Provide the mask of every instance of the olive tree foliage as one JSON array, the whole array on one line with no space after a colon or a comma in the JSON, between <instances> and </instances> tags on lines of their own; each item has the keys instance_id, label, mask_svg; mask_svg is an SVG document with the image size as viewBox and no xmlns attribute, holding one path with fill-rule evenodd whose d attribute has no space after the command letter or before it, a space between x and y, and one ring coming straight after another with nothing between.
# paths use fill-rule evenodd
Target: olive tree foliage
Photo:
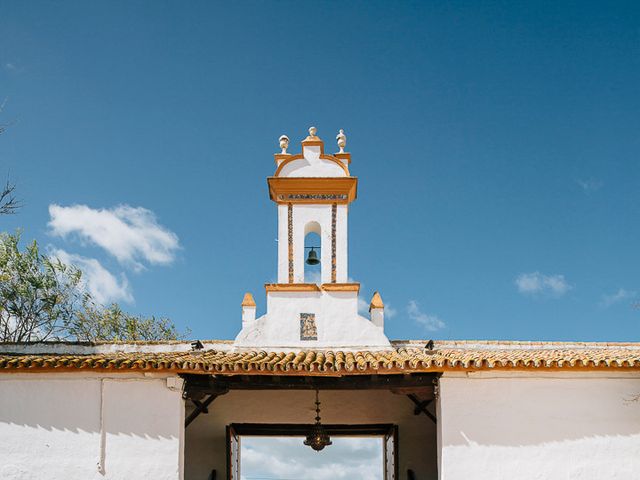
<instances>
[{"instance_id":1,"label":"olive tree foliage","mask_svg":"<svg viewBox=\"0 0 640 480\"><path fill-rule=\"evenodd\" d=\"M41 254L35 241L29 245L21 252L19 248L19 235L1 234L0 239L0 340L17 342L22 341L44 340L64 337L65 327L72 322L76 305L82 301L79 287L81 278L81 271Z\"/></svg>"},{"instance_id":2,"label":"olive tree foliage","mask_svg":"<svg viewBox=\"0 0 640 480\"><path fill-rule=\"evenodd\" d=\"M172 340L183 338L168 319L136 316L125 313L115 304L105 307L97 303L84 288L82 281L82 272L74 267L41 253L35 241L20 250L20 234L0 233L0 342L13 342L55 340L98 341Z\"/></svg>"},{"instance_id":3,"label":"olive tree foliage","mask_svg":"<svg viewBox=\"0 0 640 480\"><path fill-rule=\"evenodd\" d=\"M135 316L122 311L119 305L114 303L107 307L103 307L92 302L87 299L83 304L83 309L77 312L75 320L68 329L71 336L81 341L95 341L99 340L114 341L138 341L175 340L183 337L169 319L163 318Z\"/></svg>"}]
</instances>

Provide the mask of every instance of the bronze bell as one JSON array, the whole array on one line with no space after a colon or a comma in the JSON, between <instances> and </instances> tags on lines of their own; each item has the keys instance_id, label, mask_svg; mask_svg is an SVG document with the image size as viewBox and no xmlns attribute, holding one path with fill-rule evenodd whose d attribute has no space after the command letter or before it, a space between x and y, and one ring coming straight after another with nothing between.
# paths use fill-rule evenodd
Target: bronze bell
<instances>
[{"instance_id":1,"label":"bronze bell","mask_svg":"<svg viewBox=\"0 0 640 480\"><path fill-rule=\"evenodd\" d=\"M309 252L306 260L306 264L311 265L317 265L321 262L320 261L317 256L317 254L313 247L312 246Z\"/></svg>"}]
</instances>

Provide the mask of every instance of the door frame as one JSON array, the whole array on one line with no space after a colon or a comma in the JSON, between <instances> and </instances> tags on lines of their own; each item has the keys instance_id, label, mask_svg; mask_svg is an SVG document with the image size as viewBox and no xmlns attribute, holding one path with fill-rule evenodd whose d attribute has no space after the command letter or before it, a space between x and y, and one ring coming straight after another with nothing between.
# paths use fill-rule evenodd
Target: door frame
<instances>
[{"instance_id":1,"label":"door frame","mask_svg":"<svg viewBox=\"0 0 640 480\"><path fill-rule=\"evenodd\" d=\"M383 440L383 463L385 471L385 480L394 480L399 478L399 457L398 428L397 424L322 424L325 430L331 437L342 436L354 437L361 436L380 436ZM232 463L230 433L237 439L242 436L275 436L282 437L293 436L302 437L306 436L313 424L278 424L256 423L232 423L227 426L227 451L228 467L227 478L231 478L231 469ZM388 456L389 452L393 457L392 471L388 471ZM388 442L391 438L393 452L388 451ZM238 443L237 461L239 468L240 447Z\"/></svg>"}]
</instances>

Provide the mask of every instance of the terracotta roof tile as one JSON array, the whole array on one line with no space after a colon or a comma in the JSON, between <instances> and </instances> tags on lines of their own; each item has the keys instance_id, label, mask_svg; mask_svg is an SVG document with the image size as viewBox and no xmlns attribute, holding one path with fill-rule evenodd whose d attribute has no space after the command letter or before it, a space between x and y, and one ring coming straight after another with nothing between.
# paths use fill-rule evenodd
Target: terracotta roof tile
<instances>
[{"instance_id":1,"label":"terracotta roof tile","mask_svg":"<svg viewBox=\"0 0 640 480\"><path fill-rule=\"evenodd\" d=\"M439 348L428 350L417 345L398 346L388 351L340 351L310 350L298 352L254 351L233 352L216 350L152 352L116 352L81 354L38 354L0 353L0 372L23 371L67 371L71 370L112 371L169 371L179 373L210 373L223 374L246 373L320 375L326 374L389 373L434 372L450 370L527 369L563 369L608 368L640 370L640 344L630 346L595 344L568 348L560 344L555 346L513 345L509 348L499 348L498 344L492 345L471 343L457 348Z\"/></svg>"}]
</instances>

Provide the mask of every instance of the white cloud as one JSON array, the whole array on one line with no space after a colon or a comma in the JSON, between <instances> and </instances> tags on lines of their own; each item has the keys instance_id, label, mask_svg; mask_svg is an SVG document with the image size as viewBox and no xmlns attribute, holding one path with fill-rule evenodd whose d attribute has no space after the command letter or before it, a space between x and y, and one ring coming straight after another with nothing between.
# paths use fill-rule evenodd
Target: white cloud
<instances>
[{"instance_id":1,"label":"white cloud","mask_svg":"<svg viewBox=\"0 0 640 480\"><path fill-rule=\"evenodd\" d=\"M174 261L176 252L179 248L179 241L176 234L159 224L154 213L144 208L121 205L111 209L93 209L85 205L74 205L67 207L51 204L49 208L50 220L48 224L52 235L63 237L74 235L84 242L99 246L112 255L121 263L132 266L136 271L144 268L142 262L153 264L169 264Z\"/></svg>"},{"instance_id":2,"label":"white cloud","mask_svg":"<svg viewBox=\"0 0 640 480\"><path fill-rule=\"evenodd\" d=\"M428 331L436 331L445 328L446 324L439 317L422 312L417 301L413 300L409 300L407 307L407 313L412 320Z\"/></svg>"},{"instance_id":3,"label":"white cloud","mask_svg":"<svg viewBox=\"0 0 640 480\"><path fill-rule=\"evenodd\" d=\"M602 187L603 183L600 181L593 179L577 179L576 182L583 190L586 193L590 193L594 192L598 190Z\"/></svg>"},{"instance_id":4,"label":"white cloud","mask_svg":"<svg viewBox=\"0 0 640 480\"><path fill-rule=\"evenodd\" d=\"M369 307L370 303L365 300L360 296L358 296L358 313L363 316L367 317L369 314Z\"/></svg>"},{"instance_id":5,"label":"white cloud","mask_svg":"<svg viewBox=\"0 0 640 480\"><path fill-rule=\"evenodd\" d=\"M608 307L617 303L633 298L637 295L637 292L625 290L621 287L618 291L612 294L607 294L603 295L599 306Z\"/></svg>"},{"instance_id":6,"label":"white cloud","mask_svg":"<svg viewBox=\"0 0 640 480\"><path fill-rule=\"evenodd\" d=\"M383 457L382 438L352 438L338 437L332 438L333 444L318 452L313 451L310 447L303 445L303 437L241 437L241 472L243 480L270 478L277 479L312 478L318 480L362 479L383 480Z\"/></svg>"},{"instance_id":7,"label":"white cloud","mask_svg":"<svg viewBox=\"0 0 640 480\"><path fill-rule=\"evenodd\" d=\"M52 251L52 256L57 257L62 263L73 265L82 271L82 276L84 287L93 297L97 301L102 304L119 301L132 302L133 298L129 284L126 276L122 273L120 281L97 260L70 253L60 249Z\"/></svg>"},{"instance_id":8,"label":"white cloud","mask_svg":"<svg viewBox=\"0 0 640 480\"><path fill-rule=\"evenodd\" d=\"M521 274L516 278L515 283L520 293L527 294L549 294L555 296L561 296L568 292L572 287L566 280L564 276L559 274L553 275L544 275L537 271L532 273L525 273Z\"/></svg>"}]
</instances>

